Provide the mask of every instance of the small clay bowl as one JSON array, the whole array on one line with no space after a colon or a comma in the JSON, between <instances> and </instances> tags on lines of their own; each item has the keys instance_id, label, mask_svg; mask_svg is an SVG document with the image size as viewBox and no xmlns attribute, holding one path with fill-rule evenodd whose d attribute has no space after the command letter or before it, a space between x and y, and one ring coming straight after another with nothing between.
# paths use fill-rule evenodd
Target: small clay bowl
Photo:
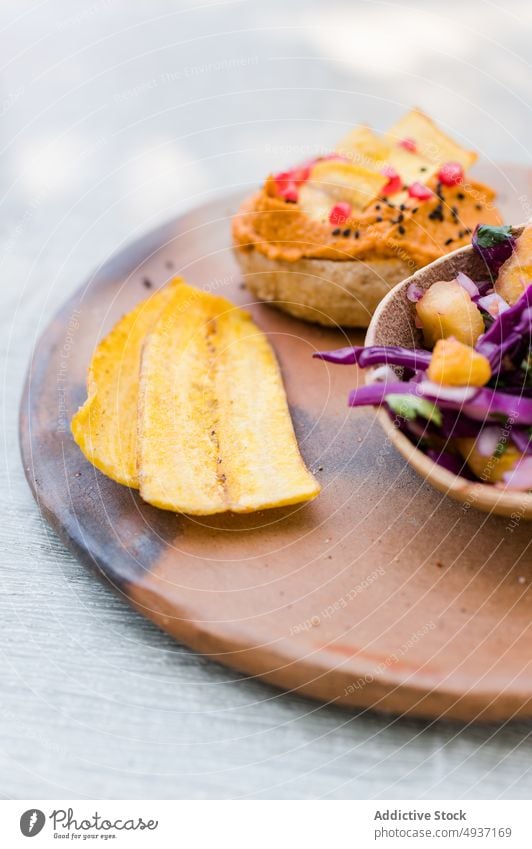
<instances>
[{"instance_id":1,"label":"small clay bowl","mask_svg":"<svg viewBox=\"0 0 532 849\"><path fill-rule=\"evenodd\" d=\"M466 246L446 255L420 270L393 288L380 303L370 323L365 341L365 345L398 345L410 348L422 345L422 337L415 325L415 305L408 300L406 292L410 284L414 283L426 290L434 283L441 280L453 280L458 272L462 271L473 279L481 280L486 278L486 267L471 246ZM420 450L415 447L406 436L397 429L385 409L379 409L377 413L379 421L390 441L416 471L437 489L458 501L485 512L498 514L518 519L524 518L532 520L532 493L508 491L489 484L477 483L456 475L435 463ZM524 226L512 228L514 236L519 236Z\"/></svg>"}]
</instances>

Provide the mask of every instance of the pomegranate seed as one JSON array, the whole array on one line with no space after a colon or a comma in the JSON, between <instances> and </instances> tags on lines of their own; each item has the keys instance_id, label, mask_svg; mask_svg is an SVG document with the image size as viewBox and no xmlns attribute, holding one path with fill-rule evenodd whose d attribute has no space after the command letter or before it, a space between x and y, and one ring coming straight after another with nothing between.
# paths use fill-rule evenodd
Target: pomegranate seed
<instances>
[{"instance_id":1,"label":"pomegranate seed","mask_svg":"<svg viewBox=\"0 0 532 849\"><path fill-rule=\"evenodd\" d=\"M348 218L350 217L352 209L351 205L346 202L339 202L332 207L329 217L329 222L334 225L343 225Z\"/></svg>"},{"instance_id":2,"label":"pomegranate seed","mask_svg":"<svg viewBox=\"0 0 532 849\"><path fill-rule=\"evenodd\" d=\"M438 178L443 185L450 186L456 185L462 182L464 178L464 172L462 166L457 162L448 162L443 165L438 174Z\"/></svg>"},{"instance_id":3,"label":"pomegranate seed","mask_svg":"<svg viewBox=\"0 0 532 849\"><path fill-rule=\"evenodd\" d=\"M417 145L414 139L410 138L405 138L398 142L399 146L411 152L416 153L417 151Z\"/></svg>"},{"instance_id":4,"label":"pomegranate seed","mask_svg":"<svg viewBox=\"0 0 532 849\"><path fill-rule=\"evenodd\" d=\"M298 185L300 185L308 180L312 168L314 164L314 162L310 163L305 163L300 166L293 169L292 173L292 180Z\"/></svg>"},{"instance_id":5,"label":"pomegranate seed","mask_svg":"<svg viewBox=\"0 0 532 849\"><path fill-rule=\"evenodd\" d=\"M409 186L408 191L409 196L415 198L419 200L428 200L433 196L433 192L426 186L419 182L414 182Z\"/></svg>"},{"instance_id":6,"label":"pomegranate seed","mask_svg":"<svg viewBox=\"0 0 532 849\"><path fill-rule=\"evenodd\" d=\"M281 193L282 198L286 201L296 203L298 200L298 188L295 182L288 182Z\"/></svg>"},{"instance_id":7,"label":"pomegranate seed","mask_svg":"<svg viewBox=\"0 0 532 849\"><path fill-rule=\"evenodd\" d=\"M278 188L282 188L284 185L292 180L291 172L287 171L288 172L281 172L275 175L274 176L275 181Z\"/></svg>"},{"instance_id":8,"label":"pomegranate seed","mask_svg":"<svg viewBox=\"0 0 532 849\"><path fill-rule=\"evenodd\" d=\"M274 177L278 194L283 200L291 202L297 202L298 198L298 188L293 176L293 171L289 171L287 172L281 172Z\"/></svg>"},{"instance_id":9,"label":"pomegranate seed","mask_svg":"<svg viewBox=\"0 0 532 849\"><path fill-rule=\"evenodd\" d=\"M301 164L288 171L289 179L299 185L307 181L308 180L312 169L317 162L320 161L321 157L315 157L301 163Z\"/></svg>"},{"instance_id":10,"label":"pomegranate seed","mask_svg":"<svg viewBox=\"0 0 532 849\"><path fill-rule=\"evenodd\" d=\"M381 194L385 196L396 193L402 189L402 181L397 171L391 166L385 166L380 173L389 178L388 182L381 191Z\"/></svg>"}]
</instances>

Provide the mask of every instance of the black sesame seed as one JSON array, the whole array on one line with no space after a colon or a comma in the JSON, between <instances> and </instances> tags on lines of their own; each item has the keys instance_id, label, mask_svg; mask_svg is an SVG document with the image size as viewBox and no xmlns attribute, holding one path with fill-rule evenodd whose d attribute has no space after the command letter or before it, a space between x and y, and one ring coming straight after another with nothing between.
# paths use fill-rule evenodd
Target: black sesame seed
<instances>
[{"instance_id":1,"label":"black sesame seed","mask_svg":"<svg viewBox=\"0 0 532 849\"><path fill-rule=\"evenodd\" d=\"M351 231L350 228L346 228L343 232L343 234L341 234L345 237L349 237L351 235Z\"/></svg>"},{"instance_id":2,"label":"black sesame seed","mask_svg":"<svg viewBox=\"0 0 532 849\"><path fill-rule=\"evenodd\" d=\"M447 246L451 244L454 241L453 238L448 238L445 242L444 244Z\"/></svg>"},{"instance_id":3,"label":"black sesame seed","mask_svg":"<svg viewBox=\"0 0 532 849\"><path fill-rule=\"evenodd\" d=\"M333 230L332 233L333 236L337 236L340 235L341 231L340 228L337 228Z\"/></svg>"},{"instance_id":4,"label":"black sesame seed","mask_svg":"<svg viewBox=\"0 0 532 849\"><path fill-rule=\"evenodd\" d=\"M482 204L478 203L475 206L476 209L480 211L483 207L482 208Z\"/></svg>"},{"instance_id":5,"label":"black sesame seed","mask_svg":"<svg viewBox=\"0 0 532 849\"><path fill-rule=\"evenodd\" d=\"M375 220L379 223L382 222L383 218L381 216L377 216Z\"/></svg>"},{"instance_id":6,"label":"black sesame seed","mask_svg":"<svg viewBox=\"0 0 532 849\"><path fill-rule=\"evenodd\" d=\"M462 200L466 199L465 198L465 196L462 192L458 192L460 193L457 193L457 199Z\"/></svg>"},{"instance_id":7,"label":"black sesame seed","mask_svg":"<svg viewBox=\"0 0 532 849\"><path fill-rule=\"evenodd\" d=\"M458 210L456 206L452 206L451 209L453 215L458 215Z\"/></svg>"},{"instance_id":8,"label":"black sesame seed","mask_svg":"<svg viewBox=\"0 0 532 849\"><path fill-rule=\"evenodd\" d=\"M425 172L427 171L427 167L420 167L420 172Z\"/></svg>"},{"instance_id":9,"label":"black sesame seed","mask_svg":"<svg viewBox=\"0 0 532 849\"><path fill-rule=\"evenodd\" d=\"M401 224L398 228L398 230L399 234L404 235L405 231L405 229Z\"/></svg>"},{"instance_id":10,"label":"black sesame seed","mask_svg":"<svg viewBox=\"0 0 532 849\"><path fill-rule=\"evenodd\" d=\"M380 210L381 209L381 205L379 204L378 203L375 207L376 210Z\"/></svg>"},{"instance_id":11,"label":"black sesame seed","mask_svg":"<svg viewBox=\"0 0 532 849\"><path fill-rule=\"evenodd\" d=\"M412 215L413 214L417 213L418 209L418 207L414 207L411 211Z\"/></svg>"},{"instance_id":12,"label":"black sesame seed","mask_svg":"<svg viewBox=\"0 0 532 849\"><path fill-rule=\"evenodd\" d=\"M358 239L360 235L359 229L358 231L357 229L354 233L355 240L356 239Z\"/></svg>"},{"instance_id":13,"label":"black sesame seed","mask_svg":"<svg viewBox=\"0 0 532 849\"><path fill-rule=\"evenodd\" d=\"M430 220L436 220L442 222L444 219L443 213L442 204L438 204L436 208L430 212L428 216Z\"/></svg>"},{"instance_id":14,"label":"black sesame seed","mask_svg":"<svg viewBox=\"0 0 532 849\"><path fill-rule=\"evenodd\" d=\"M148 278L144 278L142 282L145 287L149 289L150 288L152 287L152 283Z\"/></svg>"},{"instance_id":15,"label":"black sesame seed","mask_svg":"<svg viewBox=\"0 0 532 849\"><path fill-rule=\"evenodd\" d=\"M397 223L401 223L404 219L404 214L402 213L398 214Z\"/></svg>"},{"instance_id":16,"label":"black sesame seed","mask_svg":"<svg viewBox=\"0 0 532 849\"><path fill-rule=\"evenodd\" d=\"M401 203L399 207L400 211L403 212L405 211L406 207L404 203Z\"/></svg>"}]
</instances>

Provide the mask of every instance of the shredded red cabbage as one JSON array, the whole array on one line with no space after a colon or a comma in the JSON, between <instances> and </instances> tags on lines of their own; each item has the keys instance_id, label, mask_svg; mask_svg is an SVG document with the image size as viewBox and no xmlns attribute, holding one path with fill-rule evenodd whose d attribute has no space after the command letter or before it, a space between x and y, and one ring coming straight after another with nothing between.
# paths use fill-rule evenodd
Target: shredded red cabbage
<instances>
[{"instance_id":1,"label":"shredded red cabbage","mask_svg":"<svg viewBox=\"0 0 532 849\"><path fill-rule=\"evenodd\" d=\"M396 381L366 385L352 391L347 402L353 407L372 405L380 405L386 401L386 396L390 394L415 395L435 402L444 409L461 411L466 417L480 422L510 419L515 425L532 426L532 399L510 395L487 388L482 388L475 391L469 399L444 399L426 382L419 383Z\"/></svg>"},{"instance_id":2,"label":"shredded red cabbage","mask_svg":"<svg viewBox=\"0 0 532 849\"><path fill-rule=\"evenodd\" d=\"M434 462L456 475L464 475L464 462L462 458L450 451L433 449L429 448L426 453Z\"/></svg>"},{"instance_id":3,"label":"shredded red cabbage","mask_svg":"<svg viewBox=\"0 0 532 849\"><path fill-rule=\"evenodd\" d=\"M511 439L518 450L523 454L532 455L532 430L529 430L514 428L511 433Z\"/></svg>"},{"instance_id":4,"label":"shredded red cabbage","mask_svg":"<svg viewBox=\"0 0 532 849\"><path fill-rule=\"evenodd\" d=\"M488 296L483 305L488 307L496 301L500 311L475 346L477 352L487 357L492 368L492 378L485 387L439 385L427 379L426 372L433 353L423 349L409 349L398 346L347 347L336 350L314 353L315 357L334 363L355 364L361 367L380 367L379 380L353 390L349 396L349 406L383 406L394 420L396 425L435 462L456 474L475 479L462 457L454 440L474 437L479 455L496 457L510 439L521 457L514 469L504 475L505 486L515 489L532 489L532 283L511 307L488 292L492 284L485 281L476 283L463 275L462 284L476 302L482 302ZM396 376L390 366L404 367L405 371L402 381ZM409 300L415 302L419 293L413 289L409 293ZM493 242L498 248L511 239L505 238ZM486 324L492 319L485 314Z\"/></svg>"},{"instance_id":5,"label":"shredded red cabbage","mask_svg":"<svg viewBox=\"0 0 532 849\"><path fill-rule=\"evenodd\" d=\"M471 298L474 299L480 297L480 292L478 286L466 274L462 272L458 272L455 279L458 284L467 291Z\"/></svg>"},{"instance_id":6,"label":"shredded red cabbage","mask_svg":"<svg viewBox=\"0 0 532 849\"><path fill-rule=\"evenodd\" d=\"M417 303L422 298L425 293L425 290L417 284L413 282L408 286L406 294L408 300L413 303Z\"/></svg>"},{"instance_id":7,"label":"shredded red cabbage","mask_svg":"<svg viewBox=\"0 0 532 849\"><path fill-rule=\"evenodd\" d=\"M516 241L509 226L478 225L473 236L473 248L485 263L488 279L476 280L460 271L455 278L481 310L486 329L475 344L475 350L488 359L491 367L491 378L484 387L441 385L426 378L433 353L422 348L410 349L399 346L356 346L315 353L314 357L333 363L373 367L372 382L351 391L348 402L351 407L382 406L394 420L394 424L436 463L456 474L474 480L475 476L467 461L461 439L475 440L475 451L481 457L498 459L511 444L517 449L518 459L510 470L503 473L501 485L518 490L532 489L532 281L515 304L509 305L494 289L494 281L501 266L512 254ZM414 305L424 296L424 290L416 283L410 283L406 293L407 300ZM403 368L402 380L391 367Z\"/></svg>"},{"instance_id":8,"label":"shredded red cabbage","mask_svg":"<svg viewBox=\"0 0 532 849\"><path fill-rule=\"evenodd\" d=\"M480 338L474 348L489 360L493 372L499 372L503 365L503 358L522 345L530 346L532 330L532 285L529 285L517 302L513 305L499 314L489 329Z\"/></svg>"},{"instance_id":9,"label":"shredded red cabbage","mask_svg":"<svg viewBox=\"0 0 532 849\"><path fill-rule=\"evenodd\" d=\"M418 349L409 349L398 346L353 346L330 351L313 353L313 357L337 364L356 364L363 368L381 364L401 366L417 370L424 370L428 367L431 357L430 352Z\"/></svg>"}]
</instances>

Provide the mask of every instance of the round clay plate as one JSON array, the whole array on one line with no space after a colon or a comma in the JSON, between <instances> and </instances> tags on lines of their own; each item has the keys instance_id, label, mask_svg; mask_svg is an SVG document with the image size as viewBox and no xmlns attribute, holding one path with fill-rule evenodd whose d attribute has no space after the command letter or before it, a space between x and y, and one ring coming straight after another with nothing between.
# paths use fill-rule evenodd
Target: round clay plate
<instances>
[{"instance_id":1,"label":"round clay plate","mask_svg":"<svg viewBox=\"0 0 532 849\"><path fill-rule=\"evenodd\" d=\"M387 441L373 410L349 410L346 395L360 378L354 367L333 366L311 358L312 351L361 342L364 334L319 328L293 319L269 305L250 302L231 251L230 220L241 198L233 196L204 206L156 230L109 261L66 304L42 336L31 362L21 408L22 457L30 486L44 515L81 560L103 576L141 612L182 642L238 670L323 701L428 717L493 720L532 715L531 627L532 617L530 526L524 520L486 515L447 499L417 475ZM86 397L85 375L94 346L120 316L175 274L183 274L189 282L249 308L277 351L302 455L323 486L321 495L312 503L241 516L189 517L157 510L142 502L138 494L104 477L85 460L70 436L69 419ZM494 168L478 173L498 188L506 221L524 219L518 196L530 196L530 175L522 168Z\"/></svg>"}]
</instances>

